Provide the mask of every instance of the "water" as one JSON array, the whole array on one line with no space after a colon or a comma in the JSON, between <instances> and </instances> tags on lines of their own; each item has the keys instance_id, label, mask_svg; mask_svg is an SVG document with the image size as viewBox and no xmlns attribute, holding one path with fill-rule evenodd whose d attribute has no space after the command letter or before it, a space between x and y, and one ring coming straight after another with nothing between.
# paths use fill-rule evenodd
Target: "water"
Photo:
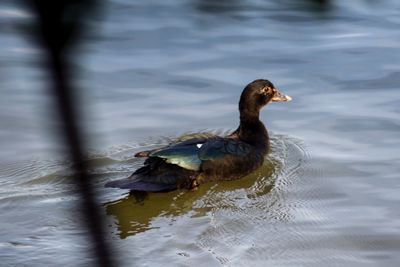
<instances>
[{"instance_id":1,"label":"water","mask_svg":"<svg viewBox=\"0 0 400 267\"><path fill-rule=\"evenodd\" d=\"M115 245L115 254L122 266L398 266L400 245L399 179L400 167L400 101L399 4L395 1L334 1L326 8L299 1L221 1L146 1L142 3L123 0L111 0L105 6L105 15L89 20L93 29L75 62L86 115L83 121L89 136L91 172L107 226L107 239ZM19 29L31 23L32 15L11 1L4 1L0 6L0 60L0 215L0 259L3 266L89 265L95 262L86 252L88 245L77 206L80 200L68 170L69 162L57 153L64 151L52 134L58 120L50 115L50 98L45 90L46 74L37 64L42 53L22 35ZM290 103L274 103L263 109L262 118L272 135L272 150L261 169L238 181L205 184L195 191L176 191L164 194L130 195L125 191L102 188L106 181L126 177L143 162L132 155L141 149L157 147L188 133L205 132L224 134L235 128L238 122L237 102L243 86L256 78L267 78L295 100Z\"/></svg>"}]
</instances>

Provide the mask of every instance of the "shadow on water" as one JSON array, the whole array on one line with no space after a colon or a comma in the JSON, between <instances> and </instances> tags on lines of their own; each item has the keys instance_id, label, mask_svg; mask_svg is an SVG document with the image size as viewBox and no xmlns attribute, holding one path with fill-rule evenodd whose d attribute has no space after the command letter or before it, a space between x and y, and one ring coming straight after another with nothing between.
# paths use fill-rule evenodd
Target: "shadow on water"
<instances>
[{"instance_id":1,"label":"shadow on water","mask_svg":"<svg viewBox=\"0 0 400 267\"><path fill-rule=\"evenodd\" d=\"M244 190L253 195L259 195L266 194L273 188L273 181L271 178L274 171L274 167L269 161L262 169L251 175L240 180L231 182L211 183L203 185L196 190L190 191L181 190L164 193L159 193L131 192L126 196L120 199L105 204L107 214L115 217L118 230L118 235L122 238L142 232L153 228L151 224L152 219L161 216L179 216L193 211L192 216L203 216L214 208L219 207L225 207L226 208L233 207L235 199L235 191ZM228 196L228 199L223 198Z\"/></svg>"},{"instance_id":2,"label":"shadow on water","mask_svg":"<svg viewBox=\"0 0 400 267\"><path fill-rule=\"evenodd\" d=\"M294 170L299 170L301 164L294 164L298 159L302 162L303 158L292 160L288 154L293 145L292 139L282 136L273 136L271 141L272 151L267 157L262 167L244 178L234 181L224 181L216 183L207 183L192 191L180 190L164 193L157 193L131 192L119 199L104 203L106 213L114 218L118 236L123 239L130 236L153 229L160 228L153 221L160 218L168 218L172 224L175 219L183 215L187 215L191 217L208 216L218 210L230 211L233 218L239 218L243 215L252 215L254 220L267 218L272 219L285 220L290 216L285 209L284 196L279 192L285 188L274 188L276 183L286 185L290 182L285 179L291 179ZM177 139L181 140L193 135L187 135ZM275 191L271 196L267 196L274 190ZM249 212L249 208L255 212ZM285 181L277 181L281 179Z\"/></svg>"}]
</instances>

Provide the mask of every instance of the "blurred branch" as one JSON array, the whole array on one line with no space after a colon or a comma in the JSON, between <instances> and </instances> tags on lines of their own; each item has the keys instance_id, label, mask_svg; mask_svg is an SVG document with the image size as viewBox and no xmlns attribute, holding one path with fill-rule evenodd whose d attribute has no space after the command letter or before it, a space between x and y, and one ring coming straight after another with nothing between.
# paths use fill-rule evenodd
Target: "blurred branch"
<instances>
[{"instance_id":1,"label":"blurred branch","mask_svg":"<svg viewBox=\"0 0 400 267\"><path fill-rule=\"evenodd\" d=\"M87 227L94 243L96 257L98 261L98 266L113 266L110 250L105 240L104 228L100 214L98 205L96 204L94 191L90 184L87 168L86 157L82 140L82 134L77 124L78 115L77 111L74 107L74 90L70 73L71 69L68 59L72 46L78 43L83 28L83 18L87 15L89 11L93 11L96 1L88 0L29 0L30 6L37 16L37 23L36 27L38 40L46 52L46 60L47 66L52 77L52 83L51 90L58 108L58 112L62 122L62 129L60 129L64 134L66 146L69 148L69 152L73 165L75 181L80 190L83 206L83 215L87 220Z\"/></svg>"}]
</instances>

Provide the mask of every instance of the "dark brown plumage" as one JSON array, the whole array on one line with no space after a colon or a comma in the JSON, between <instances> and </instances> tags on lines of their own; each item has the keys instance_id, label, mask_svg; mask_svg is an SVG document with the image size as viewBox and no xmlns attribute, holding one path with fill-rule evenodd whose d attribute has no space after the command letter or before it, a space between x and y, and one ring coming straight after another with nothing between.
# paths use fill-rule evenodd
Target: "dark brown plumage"
<instances>
[{"instance_id":1,"label":"dark brown plumage","mask_svg":"<svg viewBox=\"0 0 400 267\"><path fill-rule=\"evenodd\" d=\"M290 97L279 92L269 80L258 79L252 82L246 86L241 95L239 104L240 124L236 130L226 137L215 136L207 138L194 138L155 150L138 152L135 157L147 157L143 167L139 168L128 178L107 183L105 187L113 187L143 191L166 191L181 188L192 188L209 181L232 180L240 178L250 173L261 166L269 149L269 139L267 130L259 118L260 109L271 101L291 101Z\"/></svg>"}]
</instances>

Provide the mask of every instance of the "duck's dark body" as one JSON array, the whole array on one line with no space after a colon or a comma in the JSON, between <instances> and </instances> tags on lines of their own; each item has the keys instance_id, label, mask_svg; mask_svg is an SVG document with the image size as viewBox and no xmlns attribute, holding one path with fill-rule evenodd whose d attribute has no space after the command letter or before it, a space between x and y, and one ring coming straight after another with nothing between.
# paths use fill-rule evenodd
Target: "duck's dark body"
<instances>
[{"instance_id":1,"label":"duck's dark body","mask_svg":"<svg viewBox=\"0 0 400 267\"><path fill-rule=\"evenodd\" d=\"M268 133L262 122L258 120L250 129L242 125L234 132L225 138L225 140L236 140L248 146L249 152L238 155L239 154L228 154L219 159L215 159L203 162L202 167L203 173L198 176L199 183L210 181L223 180L234 180L242 177L250 173L261 166L263 163L265 155L268 153L269 145L269 140ZM245 134L240 128L246 128Z\"/></svg>"},{"instance_id":2,"label":"duck's dark body","mask_svg":"<svg viewBox=\"0 0 400 267\"><path fill-rule=\"evenodd\" d=\"M264 125L259 119L259 110L270 101L286 101L291 99L279 93L270 82L263 80L256 80L248 85L243 92L239 103L240 119L240 125L234 132L225 137L195 138L167 146L156 150L138 152L135 157L147 157L143 167L139 168L128 178L107 183L105 187L115 187L143 191L167 191L182 188L190 189L208 181L227 180L232 180L240 178L250 173L262 165L269 148L269 140L268 133Z\"/></svg>"}]
</instances>

